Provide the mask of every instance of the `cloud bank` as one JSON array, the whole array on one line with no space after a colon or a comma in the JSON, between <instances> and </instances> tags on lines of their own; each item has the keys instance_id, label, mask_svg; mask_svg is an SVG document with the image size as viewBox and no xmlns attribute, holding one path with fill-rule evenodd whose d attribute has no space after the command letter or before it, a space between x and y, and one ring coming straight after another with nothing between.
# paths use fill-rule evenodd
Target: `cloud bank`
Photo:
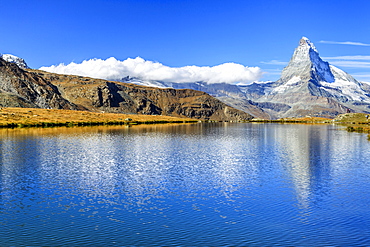
<instances>
[{"instance_id":1,"label":"cloud bank","mask_svg":"<svg viewBox=\"0 0 370 247\"><path fill-rule=\"evenodd\" d=\"M145 80L156 80L166 82L194 82L201 81L209 83L227 83L231 84L242 83L246 84L257 80L261 78L263 74L262 70L258 67L249 67L234 63L226 63L212 67L204 66L201 67L197 66L173 67L166 66L158 62L148 61L138 57L134 58L129 58L123 61L120 61L112 57L105 60L97 59L86 60L81 63L71 63L67 65L63 64L55 65L48 67L41 67L40 70L62 74L70 74L90 77L111 80L119 80L127 76L139 78Z\"/></svg>"}]
</instances>

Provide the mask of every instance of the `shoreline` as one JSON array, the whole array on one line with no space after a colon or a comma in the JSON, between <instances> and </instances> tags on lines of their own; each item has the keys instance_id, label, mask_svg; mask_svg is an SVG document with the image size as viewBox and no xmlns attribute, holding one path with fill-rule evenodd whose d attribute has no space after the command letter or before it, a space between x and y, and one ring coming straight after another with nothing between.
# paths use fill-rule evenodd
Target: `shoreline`
<instances>
[{"instance_id":1,"label":"shoreline","mask_svg":"<svg viewBox=\"0 0 370 247\"><path fill-rule=\"evenodd\" d=\"M249 122L262 123L268 123L295 124L333 124L337 125L342 126L349 132L365 133L369 134L368 137L370 141L370 114L362 113L347 113L345 114L339 114L336 118L332 119L316 117L291 118L285 118L274 120L254 119Z\"/></svg>"},{"instance_id":2,"label":"shoreline","mask_svg":"<svg viewBox=\"0 0 370 247\"><path fill-rule=\"evenodd\" d=\"M51 109L27 108L0 108L0 128L23 128L34 127L38 128L53 127L64 127L87 126L103 126L126 125L153 124L178 123L195 123L199 121L194 119L167 116L153 115L126 114L112 113L102 113L82 111Z\"/></svg>"},{"instance_id":3,"label":"shoreline","mask_svg":"<svg viewBox=\"0 0 370 247\"><path fill-rule=\"evenodd\" d=\"M33 108L12 108L4 107L0 109L0 128L38 128L61 127L74 127L97 126L129 126L145 124L193 123L202 122L215 122L195 119L168 116L156 115L125 114L117 113L110 113L69 110ZM311 117L309 116L297 118L283 118L274 120L258 119L254 119L247 121L241 121L239 122L260 123L302 124L332 124L344 126L348 132L370 133L370 128L369 115L365 113L348 113L339 115L333 119L318 117Z\"/></svg>"}]
</instances>

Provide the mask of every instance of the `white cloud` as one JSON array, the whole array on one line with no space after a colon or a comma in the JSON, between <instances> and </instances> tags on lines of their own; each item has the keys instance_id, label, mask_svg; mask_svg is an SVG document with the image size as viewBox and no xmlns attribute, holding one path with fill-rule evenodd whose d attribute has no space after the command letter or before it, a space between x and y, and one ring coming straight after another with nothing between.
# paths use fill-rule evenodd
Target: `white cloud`
<instances>
[{"instance_id":1,"label":"white cloud","mask_svg":"<svg viewBox=\"0 0 370 247\"><path fill-rule=\"evenodd\" d=\"M370 44L363 43L359 42L355 42L349 41L344 42L330 41L320 41L320 43L329 44L347 45L363 46L370 46Z\"/></svg>"},{"instance_id":2,"label":"white cloud","mask_svg":"<svg viewBox=\"0 0 370 247\"><path fill-rule=\"evenodd\" d=\"M237 83L248 83L260 79L263 74L262 70L258 67L249 67L234 63L226 63L211 67L205 66L201 67L197 66L173 67L166 66L158 62L147 61L139 57L133 59L129 58L123 61L120 61L112 57L105 60L97 59L86 60L81 63L60 64L55 66L45 67L41 67L40 70L62 74L69 74L85 76L110 80L118 80L128 76L133 77L137 77L144 80L157 80L167 82L190 82L203 81L209 83L221 83L223 82L232 84Z\"/></svg>"}]
</instances>

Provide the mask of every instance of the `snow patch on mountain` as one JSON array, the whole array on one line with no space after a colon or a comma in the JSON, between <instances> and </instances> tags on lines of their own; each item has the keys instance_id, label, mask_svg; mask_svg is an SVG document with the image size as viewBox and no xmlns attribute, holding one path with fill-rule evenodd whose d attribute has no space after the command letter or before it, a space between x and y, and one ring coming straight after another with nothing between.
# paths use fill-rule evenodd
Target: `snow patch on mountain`
<instances>
[{"instance_id":1,"label":"snow patch on mountain","mask_svg":"<svg viewBox=\"0 0 370 247\"><path fill-rule=\"evenodd\" d=\"M173 87L169 84L171 83L165 83L160 81L150 80L143 80L139 78L131 78L128 76L126 77L115 81L125 82L126 83L131 83L136 85L152 87L161 88L171 88Z\"/></svg>"},{"instance_id":2,"label":"snow patch on mountain","mask_svg":"<svg viewBox=\"0 0 370 247\"><path fill-rule=\"evenodd\" d=\"M29 68L24 59L21 58L10 54L0 54L0 57L6 61L12 63L16 64L17 65L21 68L24 69L29 69Z\"/></svg>"},{"instance_id":3,"label":"snow patch on mountain","mask_svg":"<svg viewBox=\"0 0 370 247\"><path fill-rule=\"evenodd\" d=\"M348 74L340 69L334 66L330 65L330 68L335 78L334 82L330 83L323 81L319 81L323 89L327 91L333 95L340 96L345 96L351 100L370 103L369 92L364 91L361 87L358 81Z\"/></svg>"},{"instance_id":4,"label":"snow patch on mountain","mask_svg":"<svg viewBox=\"0 0 370 247\"><path fill-rule=\"evenodd\" d=\"M285 83L275 88L270 92L274 93L280 93L285 91L297 85L302 80L300 76L294 76Z\"/></svg>"}]
</instances>

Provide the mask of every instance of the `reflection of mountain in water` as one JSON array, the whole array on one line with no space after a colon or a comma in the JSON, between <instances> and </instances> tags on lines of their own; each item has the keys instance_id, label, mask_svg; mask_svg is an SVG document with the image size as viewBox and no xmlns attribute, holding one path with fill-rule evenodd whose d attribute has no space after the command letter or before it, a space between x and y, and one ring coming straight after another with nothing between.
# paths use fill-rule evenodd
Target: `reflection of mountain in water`
<instances>
[{"instance_id":1,"label":"reflection of mountain in water","mask_svg":"<svg viewBox=\"0 0 370 247\"><path fill-rule=\"evenodd\" d=\"M218 192L230 196L237 190L254 184L262 178L270 179L271 173L279 177L287 170L293 184L301 207L308 207L324 194L329 192L333 177L346 173L351 164L345 161L355 157L361 157L359 143L352 137L346 138L347 132L335 135L330 130L333 126L280 125L239 124L224 123L211 125L142 126L138 128L112 128L76 134L72 128L70 134L29 137L20 142L10 138L1 140L1 183L11 184L15 181L27 181L37 179L41 187L46 185L55 187L43 188L46 190L62 188L68 184L72 192L89 196L101 196L113 198L124 192L126 199L144 202L171 190L175 193L179 189L187 191L217 188ZM18 187L8 185L15 190L22 190Z\"/></svg>"},{"instance_id":2,"label":"reflection of mountain in water","mask_svg":"<svg viewBox=\"0 0 370 247\"><path fill-rule=\"evenodd\" d=\"M329 133L330 126L324 126L317 127L301 125L294 128L287 126L281 126L280 128L276 128L275 137L280 143L283 155L287 156L285 167L291 176L297 195L299 202L302 207L308 207L311 202L321 199L318 196L328 192L330 182L332 178L331 155L333 150L338 143L332 137Z\"/></svg>"}]
</instances>

